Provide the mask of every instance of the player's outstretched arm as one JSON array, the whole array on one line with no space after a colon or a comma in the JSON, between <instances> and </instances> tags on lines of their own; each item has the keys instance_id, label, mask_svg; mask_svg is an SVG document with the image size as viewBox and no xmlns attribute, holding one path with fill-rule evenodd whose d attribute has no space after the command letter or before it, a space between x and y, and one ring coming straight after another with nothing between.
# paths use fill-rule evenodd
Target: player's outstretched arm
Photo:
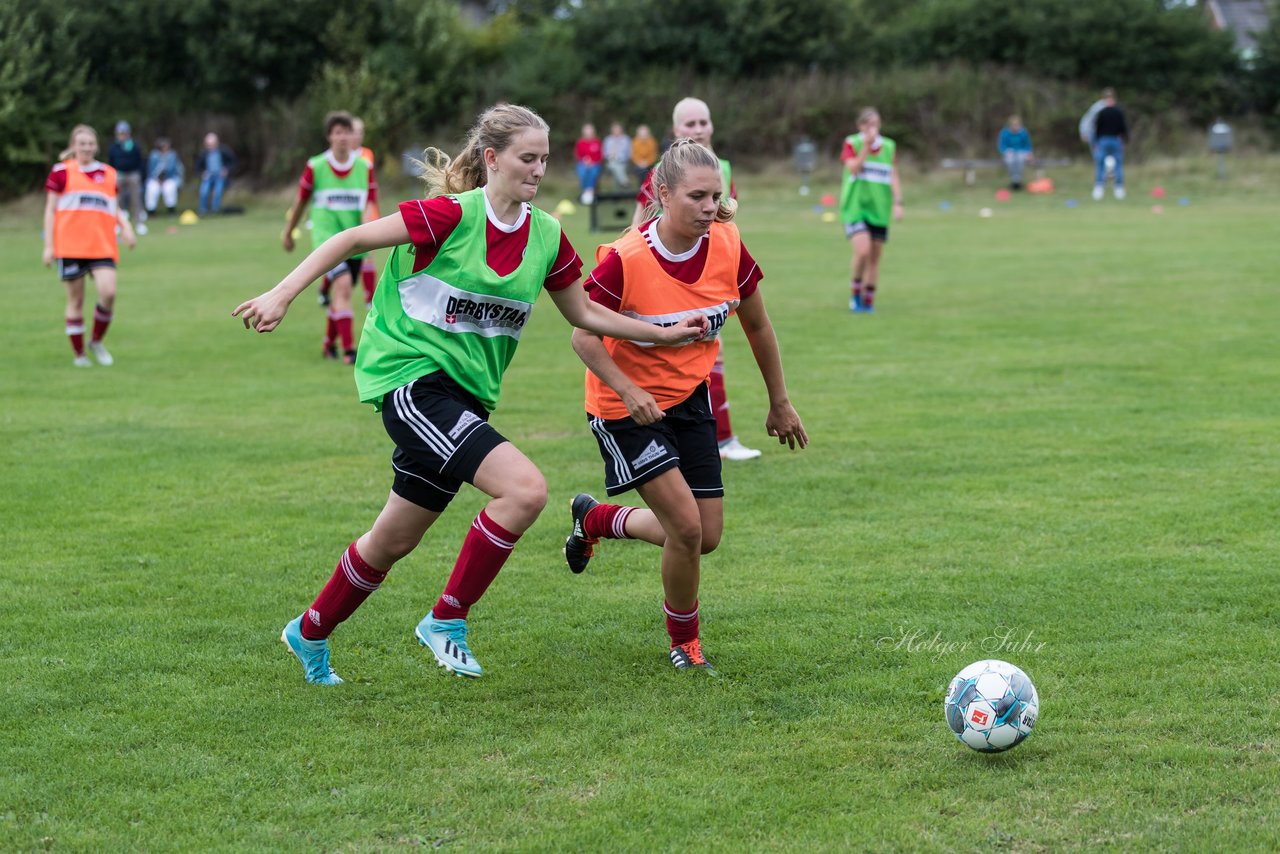
<instances>
[{"instance_id":1,"label":"player's outstretched arm","mask_svg":"<svg viewBox=\"0 0 1280 854\"><path fill-rule=\"evenodd\" d=\"M241 317L246 329L252 328L261 333L270 332L279 325L293 300L313 282L346 259L366 251L408 243L410 238L401 214L397 211L387 217L340 232L327 240L306 257L299 265L271 290L241 304L232 312L232 316Z\"/></svg>"},{"instance_id":2,"label":"player's outstretched arm","mask_svg":"<svg viewBox=\"0 0 1280 854\"><path fill-rule=\"evenodd\" d=\"M558 309L570 324L598 335L670 346L682 346L702 338L709 327L707 319L700 314L693 315L670 327L662 327L621 315L590 300L580 287L571 286L550 293Z\"/></svg>"},{"instance_id":3,"label":"player's outstretched arm","mask_svg":"<svg viewBox=\"0 0 1280 854\"><path fill-rule=\"evenodd\" d=\"M770 402L770 409L766 419L766 428L769 435L777 438L780 444L787 444L791 449L807 447L808 436L798 415L789 400L776 336L765 308L762 294L757 291L740 303L737 313L766 386Z\"/></svg>"},{"instance_id":4,"label":"player's outstretched arm","mask_svg":"<svg viewBox=\"0 0 1280 854\"><path fill-rule=\"evenodd\" d=\"M619 368L606 349L600 336L577 327L572 334L572 346L587 367L619 396L627 407L629 414L639 425L648 425L662 419L663 413L650 393L633 382L629 376Z\"/></svg>"}]
</instances>

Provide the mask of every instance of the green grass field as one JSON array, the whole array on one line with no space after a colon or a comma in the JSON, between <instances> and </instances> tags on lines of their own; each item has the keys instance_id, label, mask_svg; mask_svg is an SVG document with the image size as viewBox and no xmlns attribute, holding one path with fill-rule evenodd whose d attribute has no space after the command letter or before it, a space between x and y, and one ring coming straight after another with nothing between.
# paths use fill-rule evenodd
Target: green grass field
<instances>
[{"instance_id":1,"label":"green grass field","mask_svg":"<svg viewBox=\"0 0 1280 854\"><path fill-rule=\"evenodd\" d=\"M1276 164L1258 161L1216 185L1206 163L1131 169L1129 201L1091 203L1084 172L1063 173L1058 194L998 204L949 175L907 182L908 220L891 231L876 316L847 312L847 245L788 184L749 181L739 224L767 275L763 286L811 448L794 454L764 443L764 392L739 329L726 336L735 428L764 458L726 467L726 539L703 564L703 640L725 679L687 678L668 665L655 548L609 541L584 577L571 576L559 555L572 494L602 490L602 467L581 411L582 368L569 347L569 329L544 297L512 369L494 423L545 471L553 499L470 620L486 678L471 683L442 674L411 632L439 592L481 496L466 490L420 548L334 637L334 664L349 683L335 690L308 686L277 636L326 581L341 550L370 524L390 487L389 442L372 410L357 404L349 370L318 358L322 316L309 290L275 334L255 337L228 316L233 305L273 285L292 262L277 246L285 201L250 199L250 212L167 233L162 219L122 263L112 368L74 369L62 330L62 287L39 263L38 204L29 200L0 213L6 304L0 394L0 519L0 850L16 850L718 850L1274 850L1280 843L1280 669L1276 669L1280 387ZM1031 739L1008 754L982 756L957 743L942 721L942 692L960 667L986 656L1011 659L1034 678L1043 714ZM594 246L580 210L566 224L584 255ZM1158 179L1170 192L1155 216L1147 192Z\"/></svg>"}]
</instances>

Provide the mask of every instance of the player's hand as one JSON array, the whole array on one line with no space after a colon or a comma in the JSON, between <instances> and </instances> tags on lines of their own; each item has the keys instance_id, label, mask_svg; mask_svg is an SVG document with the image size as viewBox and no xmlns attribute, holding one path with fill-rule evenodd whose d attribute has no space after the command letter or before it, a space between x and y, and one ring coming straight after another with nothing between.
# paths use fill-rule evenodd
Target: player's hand
<instances>
[{"instance_id":1,"label":"player's hand","mask_svg":"<svg viewBox=\"0 0 1280 854\"><path fill-rule=\"evenodd\" d=\"M626 406L631 417L641 426L652 424L663 418L663 413L650 393L637 386L633 387L622 392L620 396Z\"/></svg>"},{"instance_id":2,"label":"player's hand","mask_svg":"<svg viewBox=\"0 0 1280 854\"><path fill-rule=\"evenodd\" d=\"M44 266L49 267L53 265L54 255L52 247L47 246L43 250L42 259Z\"/></svg>"},{"instance_id":3,"label":"player's hand","mask_svg":"<svg viewBox=\"0 0 1280 854\"><path fill-rule=\"evenodd\" d=\"M780 444L787 444L792 450L805 448L808 443L808 437L797 413L788 400L772 406L766 419L766 428L769 435L777 438Z\"/></svg>"},{"instance_id":4,"label":"player's hand","mask_svg":"<svg viewBox=\"0 0 1280 854\"><path fill-rule=\"evenodd\" d=\"M287 227L282 236L282 245L285 251L291 253L295 247L295 243L291 232Z\"/></svg>"},{"instance_id":5,"label":"player's hand","mask_svg":"<svg viewBox=\"0 0 1280 854\"><path fill-rule=\"evenodd\" d=\"M270 332L277 327L287 312L289 302L282 297L274 289L241 304L232 313L233 317L240 316L246 329L253 329L260 333Z\"/></svg>"},{"instance_id":6,"label":"player's hand","mask_svg":"<svg viewBox=\"0 0 1280 854\"><path fill-rule=\"evenodd\" d=\"M132 250L136 248L137 240L136 234L131 225L126 224L122 231L122 235L128 248Z\"/></svg>"},{"instance_id":7,"label":"player's hand","mask_svg":"<svg viewBox=\"0 0 1280 854\"><path fill-rule=\"evenodd\" d=\"M670 346L683 346L702 339L709 330L709 322L705 315L698 313L685 318L678 324L663 329L663 344Z\"/></svg>"},{"instance_id":8,"label":"player's hand","mask_svg":"<svg viewBox=\"0 0 1280 854\"><path fill-rule=\"evenodd\" d=\"M901 222L904 215L904 207L901 201L893 204L893 214L895 221Z\"/></svg>"}]
</instances>

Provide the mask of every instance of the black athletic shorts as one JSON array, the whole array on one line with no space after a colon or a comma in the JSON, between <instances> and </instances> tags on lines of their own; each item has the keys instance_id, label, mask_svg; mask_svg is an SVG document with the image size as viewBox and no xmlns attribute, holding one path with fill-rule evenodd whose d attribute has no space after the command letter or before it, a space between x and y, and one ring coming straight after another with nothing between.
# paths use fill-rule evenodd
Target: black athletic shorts
<instances>
[{"instance_id":1,"label":"black athletic shorts","mask_svg":"<svg viewBox=\"0 0 1280 854\"><path fill-rule=\"evenodd\" d=\"M481 463L492 450L507 440L487 423L488 412L473 396L442 371L435 371L385 395L382 402L384 428L397 446L391 455L394 474L392 492L429 511L443 512L463 482L472 482Z\"/></svg>"},{"instance_id":2,"label":"black athletic shorts","mask_svg":"<svg viewBox=\"0 0 1280 854\"><path fill-rule=\"evenodd\" d=\"M874 225L863 220L853 223L845 223L846 238L852 238L855 234L863 232L868 232L873 241L877 241L882 243L886 243L888 238L888 227Z\"/></svg>"},{"instance_id":3,"label":"black athletic shorts","mask_svg":"<svg viewBox=\"0 0 1280 854\"><path fill-rule=\"evenodd\" d=\"M62 281L71 281L81 278L94 269L103 268L116 268L116 262L110 258L87 259L69 258L57 258L59 276Z\"/></svg>"},{"instance_id":4,"label":"black athletic shorts","mask_svg":"<svg viewBox=\"0 0 1280 854\"><path fill-rule=\"evenodd\" d=\"M345 273L350 275L352 278L353 285L360 280L363 258L357 259L353 258L342 261L338 264L325 275L331 282Z\"/></svg>"},{"instance_id":5,"label":"black athletic shorts","mask_svg":"<svg viewBox=\"0 0 1280 854\"><path fill-rule=\"evenodd\" d=\"M709 387L705 384L696 389L687 399L665 411L664 418L650 425L640 426L630 417L610 420L588 415L589 424L597 440L605 467L606 492L610 496L621 494L642 484L673 468L681 471L695 498L716 498L724 495L715 420L710 399Z\"/></svg>"}]
</instances>

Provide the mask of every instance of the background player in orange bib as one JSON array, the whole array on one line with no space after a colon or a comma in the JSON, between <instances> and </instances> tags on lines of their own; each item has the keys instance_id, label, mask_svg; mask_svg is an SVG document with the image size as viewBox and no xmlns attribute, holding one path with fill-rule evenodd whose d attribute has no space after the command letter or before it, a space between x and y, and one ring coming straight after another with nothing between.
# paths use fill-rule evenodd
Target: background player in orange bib
<instances>
[{"instance_id":1,"label":"background player in orange bib","mask_svg":"<svg viewBox=\"0 0 1280 854\"><path fill-rule=\"evenodd\" d=\"M96 160L98 137L93 127L81 124L72 129L69 148L63 151L46 180L46 201L43 226L44 245L43 262L48 267L57 259L59 275L67 287L65 329L74 353L74 365L82 367L92 366L84 346L84 303L86 274L93 277L97 294L90 350L101 366L112 365L113 358L102 343L112 318L117 285L116 266L118 255L116 228L131 250L136 244L135 232L118 207L116 170Z\"/></svg>"},{"instance_id":2,"label":"background player in orange bib","mask_svg":"<svg viewBox=\"0 0 1280 854\"><path fill-rule=\"evenodd\" d=\"M574 573L584 570L600 537L639 539L661 546L664 611L671 641L670 658L676 669L711 669L700 647L698 604L700 556L717 548L723 531L723 484L708 379L717 355L719 334L731 314L738 314L769 394L770 408L765 422L768 433L792 448L807 446L808 437L787 393L777 341L758 287L762 274L744 246L732 221L735 204L726 194L719 160L709 149L688 138L677 140L651 174L657 200L643 224L597 252L598 265L585 284L591 300L628 316L666 325L697 314L708 318L709 332L702 340L679 349L599 336L580 329L574 331L573 346L589 369L586 378L586 410L605 465L607 494L613 496L635 488L649 509L599 503L583 492L572 501L573 529L565 544L565 558Z\"/></svg>"}]
</instances>

